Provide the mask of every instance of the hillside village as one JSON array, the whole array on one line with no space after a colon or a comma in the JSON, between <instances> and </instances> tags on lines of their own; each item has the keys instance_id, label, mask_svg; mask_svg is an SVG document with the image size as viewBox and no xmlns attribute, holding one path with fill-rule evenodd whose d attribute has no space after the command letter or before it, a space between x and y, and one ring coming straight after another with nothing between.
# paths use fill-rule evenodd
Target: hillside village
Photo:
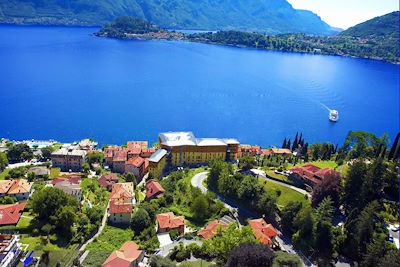
<instances>
[{"instance_id":1,"label":"hillside village","mask_svg":"<svg viewBox=\"0 0 400 267\"><path fill-rule=\"evenodd\" d=\"M246 145L233 138L197 138L192 132L167 132L158 135L158 142L152 145L145 141L131 141L121 146L98 146L97 142L87 139L71 144L64 144L53 141L11 141L3 139L0 144L0 266L96 266L109 267L142 266L239 266L241 257L264 262L266 266L326 266L337 263L344 267L361 261L361 266L378 266L380 257L389 261L398 259L399 239L398 210L398 190L396 162L400 155L399 135L390 147L386 139L360 132L350 132L343 146L328 144L308 144L301 134L292 139L285 139L281 147L264 148L254 145ZM367 220L370 228L359 228L357 223ZM343 251L344 247L358 249L356 255ZM380 215L374 220L368 219L376 214ZM381 256L375 259L370 253ZM359 233L367 239L360 240Z\"/></svg>"}]
</instances>

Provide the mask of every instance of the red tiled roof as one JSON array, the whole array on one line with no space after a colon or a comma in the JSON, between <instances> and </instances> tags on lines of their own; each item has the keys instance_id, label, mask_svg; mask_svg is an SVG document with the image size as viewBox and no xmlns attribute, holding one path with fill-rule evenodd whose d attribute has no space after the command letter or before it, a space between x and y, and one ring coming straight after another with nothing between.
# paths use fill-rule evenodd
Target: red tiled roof
<instances>
[{"instance_id":1,"label":"red tiled roof","mask_svg":"<svg viewBox=\"0 0 400 267\"><path fill-rule=\"evenodd\" d=\"M139 156L141 154L142 150L143 149L139 148L133 147L135 148L128 148L128 154L131 155L135 155Z\"/></svg>"},{"instance_id":2,"label":"red tiled roof","mask_svg":"<svg viewBox=\"0 0 400 267\"><path fill-rule=\"evenodd\" d=\"M133 148L138 148L142 150L145 149L147 149L148 145L148 142L146 141L130 141L132 142L128 142L127 145L128 150L135 149Z\"/></svg>"},{"instance_id":3,"label":"red tiled roof","mask_svg":"<svg viewBox=\"0 0 400 267\"><path fill-rule=\"evenodd\" d=\"M110 203L109 212L113 214L122 214L131 213L133 209L133 207L132 203L118 203L118 201L111 201Z\"/></svg>"},{"instance_id":4,"label":"red tiled roof","mask_svg":"<svg viewBox=\"0 0 400 267\"><path fill-rule=\"evenodd\" d=\"M125 164L126 165L131 165L137 168L140 168L145 162L145 160L143 158L139 157L134 157L136 158L132 158L128 160Z\"/></svg>"},{"instance_id":5,"label":"red tiled roof","mask_svg":"<svg viewBox=\"0 0 400 267\"><path fill-rule=\"evenodd\" d=\"M98 182L100 186L105 187L107 187L113 184L118 182L118 176L114 174L110 173L110 174L103 175L99 178Z\"/></svg>"},{"instance_id":6,"label":"red tiled roof","mask_svg":"<svg viewBox=\"0 0 400 267\"><path fill-rule=\"evenodd\" d=\"M130 203L132 201L133 197L133 191L126 189L128 188L123 184L115 184L112 186L112 190L109 196L109 199L112 200L122 200L126 203ZM132 186L132 190L133 190L133 184Z\"/></svg>"},{"instance_id":7,"label":"red tiled roof","mask_svg":"<svg viewBox=\"0 0 400 267\"><path fill-rule=\"evenodd\" d=\"M157 182L152 180L147 183L146 184L146 199L150 199L161 194L165 192L165 191L161 185Z\"/></svg>"},{"instance_id":8,"label":"red tiled roof","mask_svg":"<svg viewBox=\"0 0 400 267\"><path fill-rule=\"evenodd\" d=\"M119 151L115 151L113 155L113 162L119 162L123 161L122 162L127 160L127 151L125 150L121 150Z\"/></svg>"},{"instance_id":9,"label":"red tiled roof","mask_svg":"<svg viewBox=\"0 0 400 267\"><path fill-rule=\"evenodd\" d=\"M140 154L141 157L146 158L150 158L152 154L154 154L156 151L156 149L152 148L148 149L143 149Z\"/></svg>"},{"instance_id":10,"label":"red tiled roof","mask_svg":"<svg viewBox=\"0 0 400 267\"><path fill-rule=\"evenodd\" d=\"M102 265L102 267L128 267L132 266L132 263L139 259L143 251L139 250L139 246L134 242L132 241L128 241L122 245L121 249L114 251L107 259Z\"/></svg>"},{"instance_id":11,"label":"red tiled roof","mask_svg":"<svg viewBox=\"0 0 400 267\"><path fill-rule=\"evenodd\" d=\"M272 239L276 237L279 234L271 224L266 224L265 220L261 218L260 219L250 220L249 219L249 224L252 229L253 233L257 240L259 240L261 244L266 245L271 245L272 243Z\"/></svg>"},{"instance_id":12,"label":"red tiled roof","mask_svg":"<svg viewBox=\"0 0 400 267\"><path fill-rule=\"evenodd\" d=\"M261 154L265 156L269 156L273 154L273 152L269 149L262 149L261 152Z\"/></svg>"},{"instance_id":13,"label":"red tiled roof","mask_svg":"<svg viewBox=\"0 0 400 267\"><path fill-rule=\"evenodd\" d=\"M9 225L16 225L18 222L22 214L24 209L25 209L26 203L16 203L18 204L4 205L0 205L0 226Z\"/></svg>"},{"instance_id":14,"label":"red tiled roof","mask_svg":"<svg viewBox=\"0 0 400 267\"><path fill-rule=\"evenodd\" d=\"M320 184L324 178L325 179L328 176L332 174L337 174L336 170L325 168L327 169L321 169L311 164L307 164L303 167L296 167L292 169L291 168L292 173L298 176L302 179L314 185Z\"/></svg>"},{"instance_id":15,"label":"red tiled roof","mask_svg":"<svg viewBox=\"0 0 400 267\"><path fill-rule=\"evenodd\" d=\"M184 220L185 219L181 216L176 216L171 212L167 212L169 213L159 214L156 217L156 218L159 228L164 229L175 229L185 225Z\"/></svg>"},{"instance_id":16,"label":"red tiled roof","mask_svg":"<svg viewBox=\"0 0 400 267\"><path fill-rule=\"evenodd\" d=\"M208 240L212 238L217 234L218 230L218 229L222 229L228 227L228 225L218 220L214 220L214 221L207 225L207 227L202 230L198 233L198 236L200 236L206 240Z\"/></svg>"},{"instance_id":17,"label":"red tiled roof","mask_svg":"<svg viewBox=\"0 0 400 267\"><path fill-rule=\"evenodd\" d=\"M274 154L287 154L291 155L292 153L293 152L289 149L277 148L272 148L273 155Z\"/></svg>"},{"instance_id":18,"label":"red tiled roof","mask_svg":"<svg viewBox=\"0 0 400 267\"><path fill-rule=\"evenodd\" d=\"M2 180L4 181L0 181L0 194L6 194L9 190L13 183L13 181L11 180Z\"/></svg>"}]
</instances>

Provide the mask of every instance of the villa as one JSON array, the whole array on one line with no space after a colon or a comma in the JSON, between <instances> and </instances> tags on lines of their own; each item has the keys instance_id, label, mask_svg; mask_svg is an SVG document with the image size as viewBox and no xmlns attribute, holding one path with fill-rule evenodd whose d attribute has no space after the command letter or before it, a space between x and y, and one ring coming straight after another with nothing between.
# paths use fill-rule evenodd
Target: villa
<instances>
[{"instance_id":1,"label":"villa","mask_svg":"<svg viewBox=\"0 0 400 267\"><path fill-rule=\"evenodd\" d=\"M262 244L268 246L273 247L278 245L276 238L278 236L278 232L277 231L271 224L267 224L264 219L260 218L260 219L249 220L248 222L251 228L256 239Z\"/></svg>"},{"instance_id":2,"label":"villa","mask_svg":"<svg viewBox=\"0 0 400 267\"><path fill-rule=\"evenodd\" d=\"M208 163L212 160L217 158L228 161L236 161L239 157L239 151L240 143L235 139L204 138L196 138L192 132L168 132L159 134L159 146L169 152L169 162L172 166L195 165Z\"/></svg>"},{"instance_id":3,"label":"villa","mask_svg":"<svg viewBox=\"0 0 400 267\"><path fill-rule=\"evenodd\" d=\"M302 167L296 167L291 169L291 176L295 178L299 179L303 181L307 184L313 187L319 184L327 177L331 175L340 175L339 173L332 169L327 168L323 169L320 168L311 164L307 164Z\"/></svg>"},{"instance_id":4,"label":"villa","mask_svg":"<svg viewBox=\"0 0 400 267\"><path fill-rule=\"evenodd\" d=\"M5 196L14 197L19 201L27 200L31 194L32 188L33 183L28 181L24 179L16 179L14 180L8 180L0 181L0 197Z\"/></svg>"},{"instance_id":5,"label":"villa","mask_svg":"<svg viewBox=\"0 0 400 267\"><path fill-rule=\"evenodd\" d=\"M26 203L15 203L17 204L0 205L0 226L17 225L24 210L26 206Z\"/></svg>"},{"instance_id":6,"label":"villa","mask_svg":"<svg viewBox=\"0 0 400 267\"><path fill-rule=\"evenodd\" d=\"M158 233L165 233L174 230L181 234L184 234L185 224L184 217L182 216L177 216L172 212L167 212L169 213L165 213L156 215L157 224L158 228Z\"/></svg>"},{"instance_id":7,"label":"villa","mask_svg":"<svg viewBox=\"0 0 400 267\"><path fill-rule=\"evenodd\" d=\"M146 200L150 200L161 197L164 194L165 190L157 181L151 180L146 183Z\"/></svg>"},{"instance_id":8,"label":"villa","mask_svg":"<svg viewBox=\"0 0 400 267\"><path fill-rule=\"evenodd\" d=\"M135 267L139 266L139 263L143 261L144 255L144 251L140 250L138 245L134 242L133 241L129 241L125 243L124 243L120 249L113 252L106 260L102 265L102 267Z\"/></svg>"},{"instance_id":9,"label":"villa","mask_svg":"<svg viewBox=\"0 0 400 267\"><path fill-rule=\"evenodd\" d=\"M107 191L111 191L114 184L118 183L118 177L116 174L108 173L110 174L103 175L99 178L98 182L100 186L107 189Z\"/></svg>"},{"instance_id":10,"label":"villa","mask_svg":"<svg viewBox=\"0 0 400 267\"><path fill-rule=\"evenodd\" d=\"M220 230L224 229L228 227L228 224L220 220L214 220L214 221L210 223L202 230L198 233L198 237L199 236L206 240L212 239L218 232Z\"/></svg>"},{"instance_id":11,"label":"villa","mask_svg":"<svg viewBox=\"0 0 400 267\"><path fill-rule=\"evenodd\" d=\"M135 201L134 196L134 190L133 183L117 183L112 186L112 190L109 197L110 201L109 212L109 223L129 225L131 220L131 215Z\"/></svg>"}]
</instances>

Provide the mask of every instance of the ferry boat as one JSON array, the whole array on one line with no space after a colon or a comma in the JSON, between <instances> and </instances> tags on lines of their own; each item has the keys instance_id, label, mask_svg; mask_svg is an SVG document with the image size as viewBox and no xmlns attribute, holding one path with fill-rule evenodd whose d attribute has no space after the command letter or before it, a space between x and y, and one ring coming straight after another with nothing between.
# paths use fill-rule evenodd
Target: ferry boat
<instances>
[{"instance_id":1,"label":"ferry boat","mask_svg":"<svg viewBox=\"0 0 400 267\"><path fill-rule=\"evenodd\" d=\"M329 115L329 120L333 122L337 122L339 119L339 114L337 110L330 110Z\"/></svg>"}]
</instances>

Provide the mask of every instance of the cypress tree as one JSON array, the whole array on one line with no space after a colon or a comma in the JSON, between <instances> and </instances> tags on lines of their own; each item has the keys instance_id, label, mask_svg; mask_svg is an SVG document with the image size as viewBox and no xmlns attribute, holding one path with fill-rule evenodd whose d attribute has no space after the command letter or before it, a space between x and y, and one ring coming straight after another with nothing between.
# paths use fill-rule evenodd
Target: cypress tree
<instances>
[{"instance_id":1,"label":"cypress tree","mask_svg":"<svg viewBox=\"0 0 400 267\"><path fill-rule=\"evenodd\" d=\"M295 138L294 142L293 143L292 150L293 152L296 148L297 150L298 142L298 133L297 131Z\"/></svg>"},{"instance_id":2,"label":"cypress tree","mask_svg":"<svg viewBox=\"0 0 400 267\"><path fill-rule=\"evenodd\" d=\"M289 139L287 143L287 144L286 148L289 149L290 149L291 145L291 140Z\"/></svg>"},{"instance_id":3,"label":"cypress tree","mask_svg":"<svg viewBox=\"0 0 400 267\"><path fill-rule=\"evenodd\" d=\"M378 158L380 155L382 151L383 144L381 143L378 148L375 154L375 158Z\"/></svg>"},{"instance_id":4,"label":"cypress tree","mask_svg":"<svg viewBox=\"0 0 400 267\"><path fill-rule=\"evenodd\" d=\"M385 146L383 151L381 155L380 155L382 158L383 160L385 158L387 150L387 147Z\"/></svg>"},{"instance_id":5,"label":"cypress tree","mask_svg":"<svg viewBox=\"0 0 400 267\"><path fill-rule=\"evenodd\" d=\"M400 158L400 145L398 145L396 151L394 155L394 158L392 159L396 160Z\"/></svg>"},{"instance_id":6,"label":"cypress tree","mask_svg":"<svg viewBox=\"0 0 400 267\"><path fill-rule=\"evenodd\" d=\"M335 155L338 151L338 144L336 144L334 151Z\"/></svg>"},{"instance_id":7,"label":"cypress tree","mask_svg":"<svg viewBox=\"0 0 400 267\"><path fill-rule=\"evenodd\" d=\"M302 134L301 132L298 143L299 144L303 143L302 142Z\"/></svg>"},{"instance_id":8,"label":"cypress tree","mask_svg":"<svg viewBox=\"0 0 400 267\"><path fill-rule=\"evenodd\" d=\"M286 148L287 144L287 139L285 138L283 142L282 148Z\"/></svg>"},{"instance_id":9,"label":"cypress tree","mask_svg":"<svg viewBox=\"0 0 400 267\"><path fill-rule=\"evenodd\" d=\"M395 154L398 143L400 136L400 132L399 132L396 137L393 144L391 149L389 153L388 159L390 160L393 159Z\"/></svg>"}]
</instances>

